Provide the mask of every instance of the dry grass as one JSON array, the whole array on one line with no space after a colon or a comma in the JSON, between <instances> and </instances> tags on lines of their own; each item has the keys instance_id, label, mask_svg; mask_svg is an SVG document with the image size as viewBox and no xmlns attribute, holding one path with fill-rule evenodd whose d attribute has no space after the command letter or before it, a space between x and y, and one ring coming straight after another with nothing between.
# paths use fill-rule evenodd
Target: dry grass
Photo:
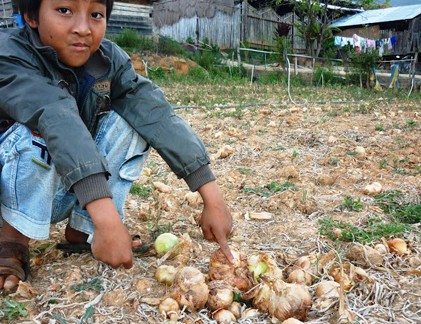
<instances>
[{"instance_id":1,"label":"dry grass","mask_svg":"<svg viewBox=\"0 0 421 324\"><path fill-rule=\"evenodd\" d=\"M177 110L198 132L206 144L212 159L212 166L234 217L234 229L229 243L246 253L265 252L274 257L284 270L301 254L337 252L337 262L346 260L347 243L332 241L318 234L318 220L326 216L362 227L371 217L384 217L373 198L363 193L363 187L375 181L380 182L384 190L399 190L414 204L420 204L421 188L421 155L419 147L421 141L419 101L369 101L353 103L346 90L328 90L324 100L345 99L350 104L311 103L316 95L307 98L308 104L295 105L287 102L285 89L272 86L243 85L241 99L218 99L218 90L201 86L170 86L165 83L164 88L171 102L183 105L203 105L208 92L212 104L219 100L221 104L286 100L286 104L266 105L252 105L245 107ZM32 245L32 278L10 297L16 302L28 302L29 315L10 322L64 323L163 323L156 305L167 295L168 289L153 279L158 259L153 253L137 255L131 271L113 270L96 261L88 254L65 256L54 248L54 244L62 239L64 224L52 227L52 238L46 242L37 242ZM168 229L179 235L188 233L193 243L186 259L166 260L165 264L190 264L207 273L210 254L217 249L216 244L204 241L197 222L201 209L201 202L187 200L188 189L183 181L177 180L157 154L153 152L137 185L153 190L145 197L131 195L126 203L127 223L131 233L140 235L145 242L151 242L158 231ZM414 224L413 229L401 235L408 243L412 254L402 257L388 252L382 265L365 269L371 279L356 284L344 296L343 306L355 314L355 321L359 323L421 323L420 243L419 224ZM307 319L309 323L336 323L340 304L338 299L322 309L313 307ZM183 309L180 319L181 323L211 323L211 315L206 309L195 314ZM360 198L363 205L362 211L338 211L336 207L343 203L345 196ZM242 319L239 323L272 323L268 314L261 314L258 319ZM172 187L169 194L154 190L153 181L160 181ZM278 191L268 189L269 184L283 185L288 181L294 186ZM271 219L260 220L251 216L264 211ZM202 93L199 102L184 99L198 92ZM365 148L365 154L355 154L357 145ZM308 289L314 292L317 281ZM295 87L294 92L298 96L300 90ZM380 123L383 130L375 130ZM370 242L371 247L380 242Z\"/></svg>"}]
</instances>

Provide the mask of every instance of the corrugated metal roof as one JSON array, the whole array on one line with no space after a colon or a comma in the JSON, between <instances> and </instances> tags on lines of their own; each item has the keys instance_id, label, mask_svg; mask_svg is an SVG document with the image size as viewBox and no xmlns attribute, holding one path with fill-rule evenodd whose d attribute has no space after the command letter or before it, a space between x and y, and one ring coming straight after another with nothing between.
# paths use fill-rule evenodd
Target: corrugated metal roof
<instances>
[{"instance_id":1,"label":"corrugated metal roof","mask_svg":"<svg viewBox=\"0 0 421 324\"><path fill-rule=\"evenodd\" d=\"M416 17L421 14L421 5L412 5L410 6L406 6L387 8L385 9L369 10L350 16L342 18L337 21L330 26L332 27L340 27L355 26L388 22L412 19Z\"/></svg>"}]
</instances>

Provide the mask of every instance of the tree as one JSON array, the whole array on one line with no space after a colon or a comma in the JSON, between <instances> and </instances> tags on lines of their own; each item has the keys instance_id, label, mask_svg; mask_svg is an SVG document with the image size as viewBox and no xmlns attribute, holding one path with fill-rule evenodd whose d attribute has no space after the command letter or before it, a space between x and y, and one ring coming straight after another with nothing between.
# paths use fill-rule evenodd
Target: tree
<instances>
[{"instance_id":1,"label":"tree","mask_svg":"<svg viewBox=\"0 0 421 324\"><path fill-rule=\"evenodd\" d=\"M274 5L279 5L282 3L291 3L294 7L294 11L300 19L294 26L298 32L302 35L306 46L307 54L313 57L317 57L319 56L325 42L326 41L333 38L333 33L336 29L329 27L334 20L339 17L340 11L338 10L331 10L327 5L335 5L345 7L352 4L355 8L355 1L347 0L274 0ZM388 6L389 0L385 0L383 5L378 5L375 0L360 0L361 6L366 9L370 9Z\"/></svg>"}]
</instances>

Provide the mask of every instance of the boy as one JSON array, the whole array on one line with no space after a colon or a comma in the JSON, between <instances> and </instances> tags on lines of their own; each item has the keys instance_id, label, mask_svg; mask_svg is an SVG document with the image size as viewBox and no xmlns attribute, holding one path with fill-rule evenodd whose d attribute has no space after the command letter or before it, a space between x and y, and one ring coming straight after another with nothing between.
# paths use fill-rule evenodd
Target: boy
<instances>
[{"instance_id":1,"label":"boy","mask_svg":"<svg viewBox=\"0 0 421 324\"><path fill-rule=\"evenodd\" d=\"M50 224L68 219L65 236L70 243L82 243L93 237L91 249L95 258L113 267L132 268L132 240L123 222L123 205L132 183L139 175L150 146L154 147L178 177L185 180L192 191L199 191L204 202L201 224L205 239L217 241L229 260L234 260L226 242L232 226L232 218L223 200L222 194L208 165L209 159L203 144L187 123L175 115L159 88L146 79L136 74L126 53L114 44L104 39L106 24L112 9L114 0L21 0L18 5L27 25L21 30L0 31L0 193L2 228L0 234L0 289L11 289L27 278L29 270L28 243L30 239L48 239Z\"/></svg>"}]
</instances>

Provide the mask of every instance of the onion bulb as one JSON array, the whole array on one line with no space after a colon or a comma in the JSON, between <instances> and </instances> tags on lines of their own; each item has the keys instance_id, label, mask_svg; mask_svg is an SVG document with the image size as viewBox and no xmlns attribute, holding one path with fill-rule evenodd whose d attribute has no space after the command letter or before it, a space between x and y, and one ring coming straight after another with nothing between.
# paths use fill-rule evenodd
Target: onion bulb
<instances>
[{"instance_id":1,"label":"onion bulb","mask_svg":"<svg viewBox=\"0 0 421 324\"><path fill-rule=\"evenodd\" d=\"M209 296L207 302L208 307L212 310L216 310L222 308L227 308L233 303L234 295L233 288L229 284L222 280L215 280L208 283L209 292Z\"/></svg>"},{"instance_id":2,"label":"onion bulb","mask_svg":"<svg viewBox=\"0 0 421 324\"><path fill-rule=\"evenodd\" d=\"M232 314L229 310L223 309L219 309L221 310L216 311L212 316L215 321L219 324L228 324L236 321L236 319L233 313Z\"/></svg>"},{"instance_id":3,"label":"onion bulb","mask_svg":"<svg viewBox=\"0 0 421 324\"><path fill-rule=\"evenodd\" d=\"M241 318L244 319L251 319L255 318L259 316L259 312L258 309L250 308L246 308L243 313Z\"/></svg>"},{"instance_id":4,"label":"onion bulb","mask_svg":"<svg viewBox=\"0 0 421 324\"><path fill-rule=\"evenodd\" d=\"M313 281L313 276L307 271L303 269L294 269L288 276L287 281L290 283L294 283L307 285L311 285Z\"/></svg>"},{"instance_id":5,"label":"onion bulb","mask_svg":"<svg viewBox=\"0 0 421 324\"><path fill-rule=\"evenodd\" d=\"M162 233L156 238L154 242L154 246L156 253L160 256L166 253L178 243L178 239L177 236L171 233Z\"/></svg>"},{"instance_id":6,"label":"onion bulb","mask_svg":"<svg viewBox=\"0 0 421 324\"><path fill-rule=\"evenodd\" d=\"M187 266L180 269L175 275L172 287L171 286L170 296L176 300L180 306L186 306L190 310L198 310L203 309L208 299L209 294L209 290L207 285L205 281L205 275L196 268Z\"/></svg>"},{"instance_id":7,"label":"onion bulb","mask_svg":"<svg viewBox=\"0 0 421 324\"><path fill-rule=\"evenodd\" d=\"M173 283L174 278L177 271L177 270L178 269L173 266L169 265L161 265L156 269L155 276L156 280L161 283L171 286Z\"/></svg>"},{"instance_id":8,"label":"onion bulb","mask_svg":"<svg viewBox=\"0 0 421 324\"><path fill-rule=\"evenodd\" d=\"M318 298L322 299L339 298L339 294L340 284L334 281L322 281L317 284L317 286L315 292L315 296Z\"/></svg>"},{"instance_id":9,"label":"onion bulb","mask_svg":"<svg viewBox=\"0 0 421 324\"><path fill-rule=\"evenodd\" d=\"M227 309L232 312L236 319L239 319L241 316L242 311L242 307L240 303L235 301L227 308Z\"/></svg>"},{"instance_id":10,"label":"onion bulb","mask_svg":"<svg viewBox=\"0 0 421 324\"><path fill-rule=\"evenodd\" d=\"M221 249L216 250L210 257L209 268L208 276L210 281L217 280L224 280L234 288L236 288L241 291L246 291L252 288L252 284L248 276L247 259L245 255L241 253L234 247L229 247L234 257L234 264L231 264L225 256Z\"/></svg>"},{"instance_id":11,"label":"onion bulb","mask_svg":"<svg viewBox=\"0 0 421 324\"><path fill-rule=\"evenodd\" d=\"M248 259L248 266L249 272L253 273L254 284L263 281L259 278L263 275L274 280L283 277L282 270L278 266L275 260L268 254L262 252L256 255L251 255Z\"/></svg>"},{"instance_id":12,"label":"onion bulb","mask_svg":"<svg viewBox=\"0 0 421 324\"><path fill-rule=\"evenodd\" d=\"M178 312L180 309L178 304L177 301L172 298L168 297L167 297L160 303L158 307L159 311L160 314L164 316L164 318L168 318L172 321L177 321L179 316L178 317Z\"/></svg>"},{"instance_id":13,"label":"onion bulb","mask_svg":"<svg viewBox=\"0 0 421 324\"><path fill-rule=\"evenodd\" d=\"M310 310L312 302L311 296L306 286L295 284L288 284L278 279L273 286L269 298L269 306L268 311L270 315L277 318L280 322L292 317L303 321L307 316L309 310Z\"/></svg>"},{"instance_id":14,"label":"onion bulb","mask_svg":"<svg viewBox=\"0 0 421 324\"><path fill-rule=\"evenodd\" d=\"M264 275L261 277L263 281L256 290L258 291L254 295L253 306L263 312L267 312L272 316L277 318L280 322L292 317L302 320L305 319L312 303L311 296L307 287L303 285L286 283L280 279L274 279L268 276Z\"/></svg>"},{"instance_id":15,"label":"onion bulb","mask_svg":"<svg viewBox=\"0 0 421 324\"><path fill-rule=\"evenodd\" d=\"M389 249L393 252L398 255L405 255L410 254L410 252L407 247L407 245L405 241L399 238L395 238L393 239L392 239L387 242Z\"/></svg>"},{"instance_id":16,"label":"onion bulb","mask_svg":"<svg viewBox=\"0 0 421 324\"><path fill-rule=\"evenodd\" d=\"M290 318L286 320L281 323L282 324L298 324L303 323L303 322L297 319L294 318Z\"/></svg>"}]
</instances>

